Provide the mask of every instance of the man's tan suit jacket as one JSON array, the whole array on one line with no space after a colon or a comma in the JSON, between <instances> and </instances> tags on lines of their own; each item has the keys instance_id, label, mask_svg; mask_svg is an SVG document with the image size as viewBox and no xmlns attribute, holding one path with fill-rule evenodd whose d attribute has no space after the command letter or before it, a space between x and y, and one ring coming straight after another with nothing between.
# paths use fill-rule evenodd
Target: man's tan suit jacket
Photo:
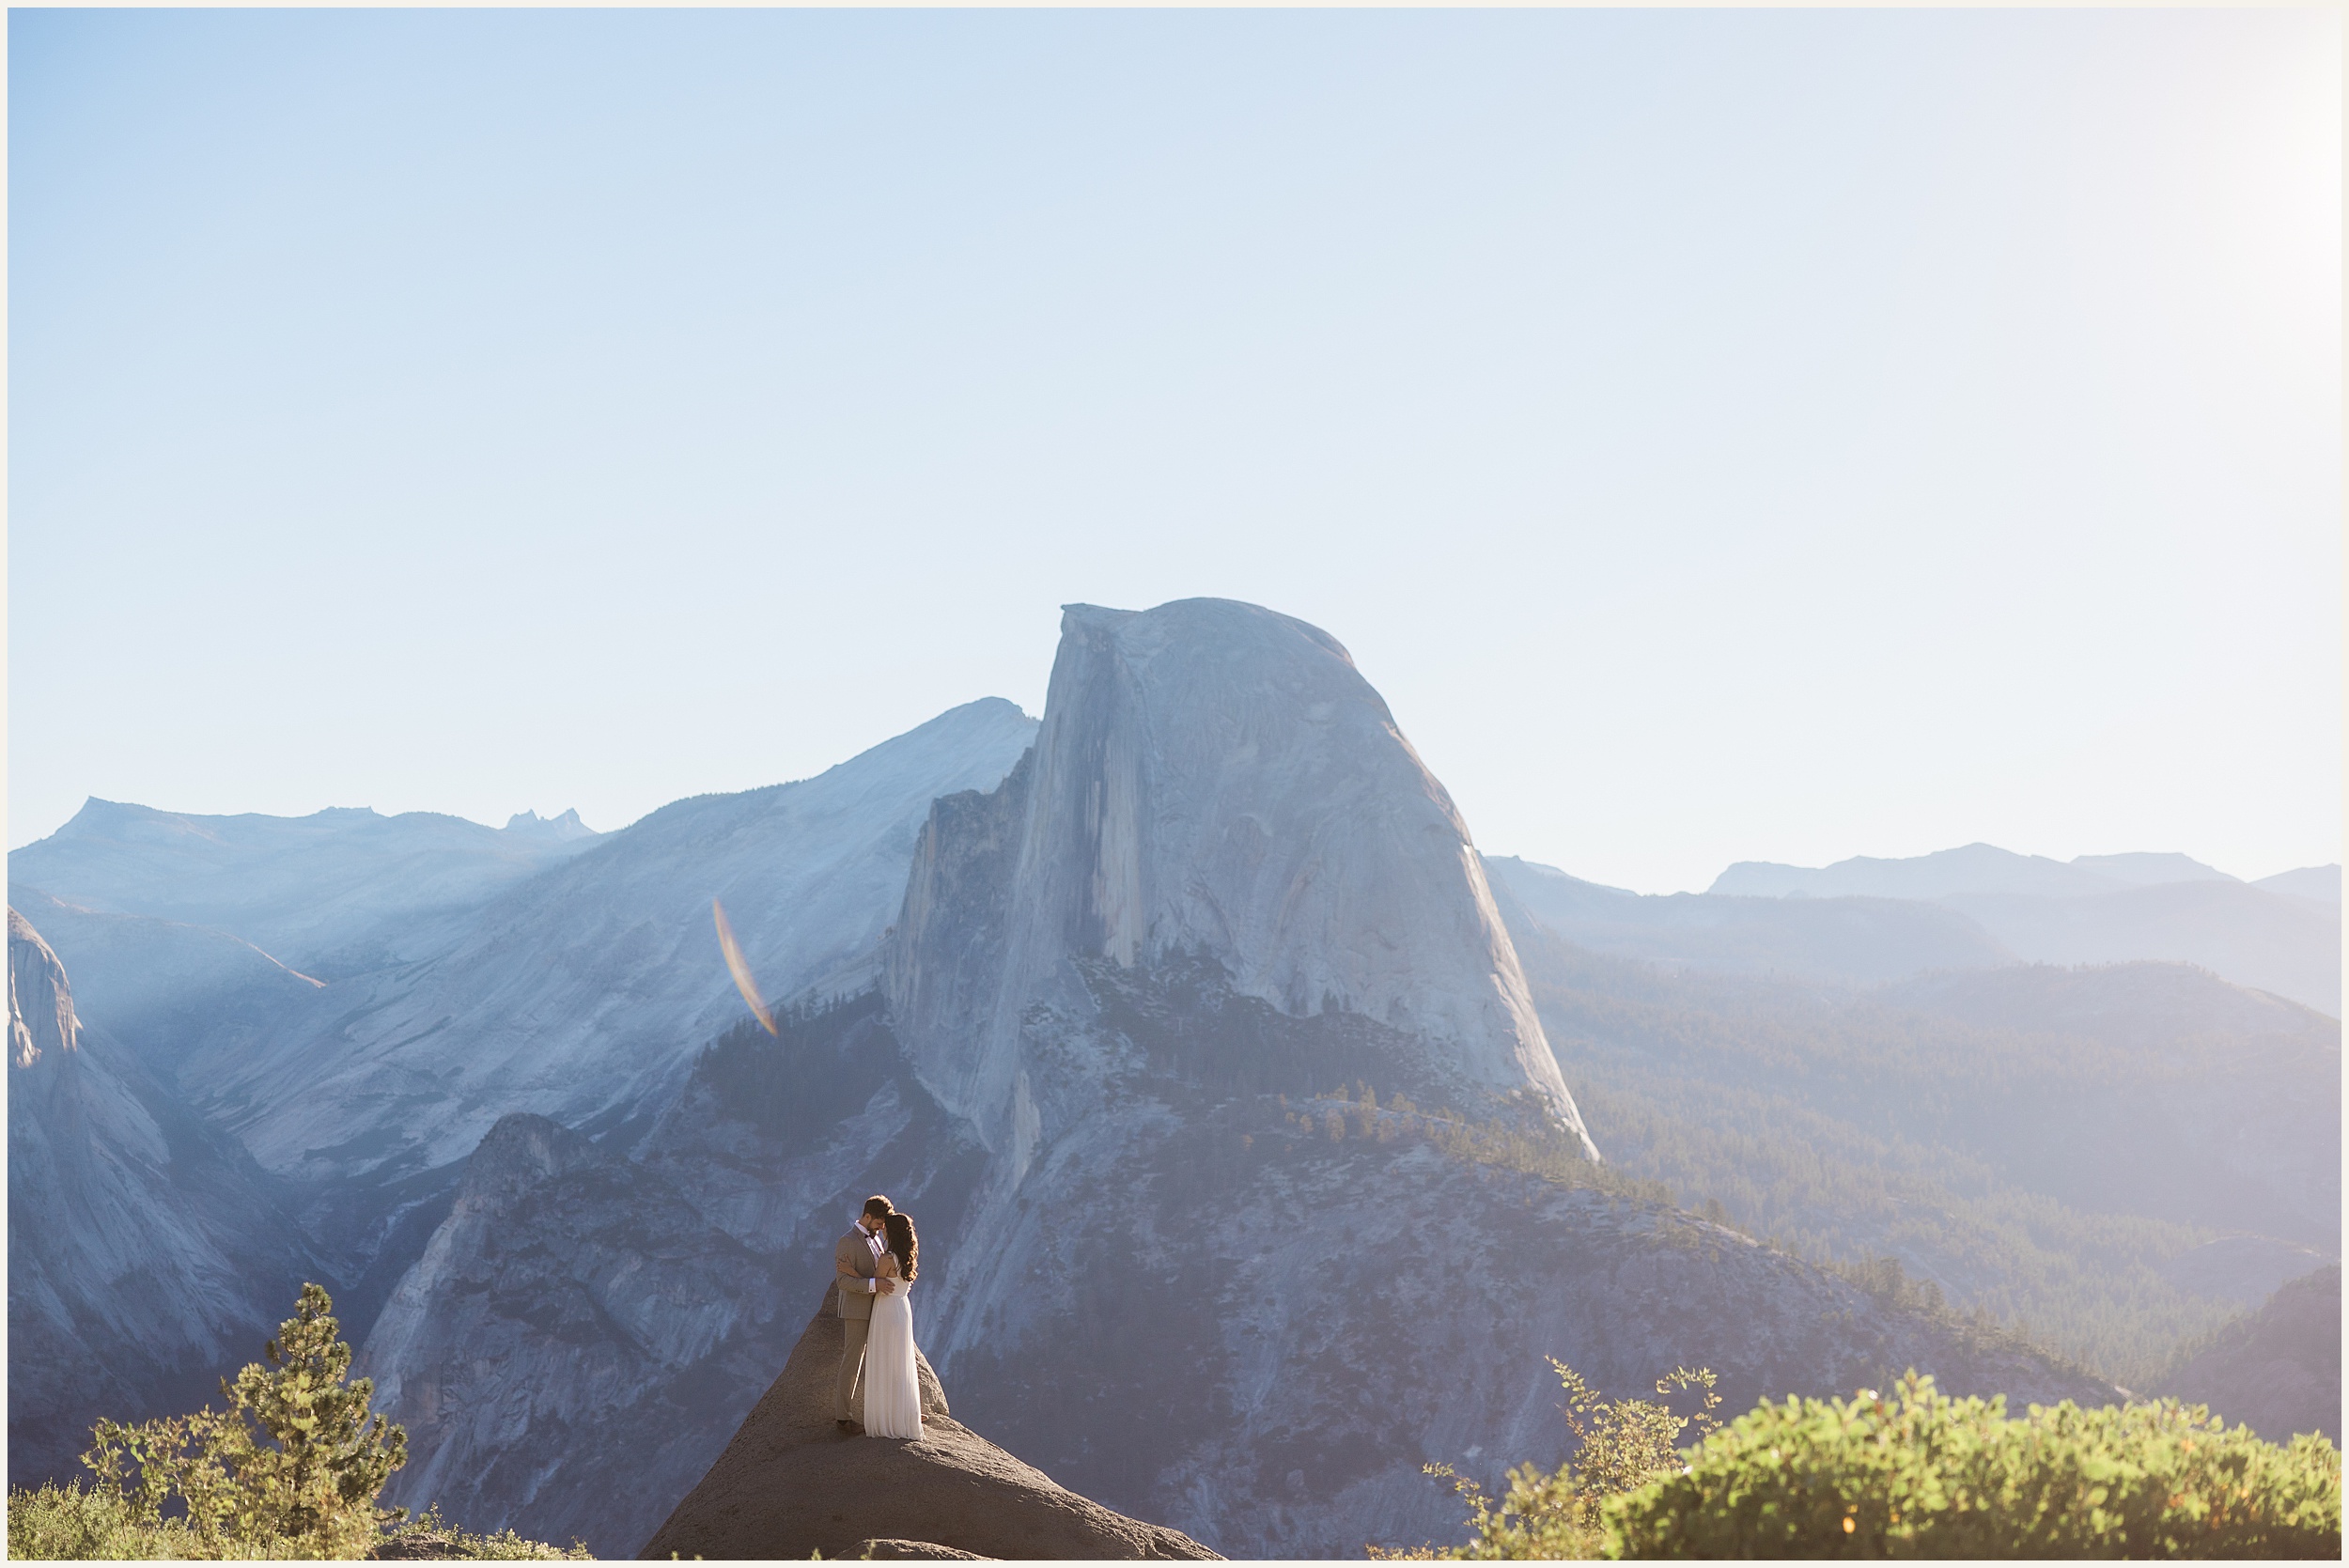
<instances>
[{"instance_id":1,"label":"man's tan suit jacket","mask_svg":"<svg viewBox=\"0 0 2349 1568\"><path fill-rule=\"evenodd\" d=\"M861 1228L853 1228L835 1243L835 1263L851 1270L860 1280L870 1280L877 1276L877 1261L870 1243ZM870 1291L855 1288L847 1279L839 1279L837 1286L837 1315L844 1320L870 1320L875 1296Z\"/></svg>"}]
</instances>

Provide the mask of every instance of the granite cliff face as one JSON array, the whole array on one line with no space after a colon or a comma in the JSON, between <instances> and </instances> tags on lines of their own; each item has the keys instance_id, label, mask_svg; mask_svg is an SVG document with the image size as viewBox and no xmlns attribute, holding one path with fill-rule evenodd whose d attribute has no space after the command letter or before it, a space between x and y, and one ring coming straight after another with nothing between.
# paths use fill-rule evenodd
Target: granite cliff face
<instances>
[{"instance_id":1,"label":"granite cliff face","mask_svg":"<svg viewBox=\"0 0 2349 1568\"><path fill-rule=\"evenodd\" d=\"M884 956L883 987L899 1037L932 1090L1019 1170L1042 1136L1039 1086L1025 1040L1031 1010L1085 1009L1088 997L1073 965L1087 959L1148 969L1181 955L1219 963L1234 991L1295 1017L1350 1012L1416 1037L1463 1094L1533 1093L1588 1151L1589 1139L1540 1026L1464 821L1336 639L1298 620L1235 601L1194 598L1139 613L1069 605L1034 756L988 800L941 802L919 842L898 926Z\"/></svg>"},{"instance_id":2,"label":"granite cliff face","mask_svg":"<svg viewBox=\"0 0 2349 1568\"><path fill-rule=\"evenodd\" d=\"M9 888L9 904L36 924L73 976L77 1004L89 1022L137 1053L142 1063L164 1082L176 1082L179 1064L192 1055L208 1049L231 1051L260 1037L268 1021L312 1000L323 983L289 969L249 942L222 930L145 916L93 909L18 882Z\"/></svg>"},{"instance_id":3,"label":"granite cliff face","mask_svg":"<svg viewBox=\"0 0 2349 1568\"><path fill-rule=\"evenodd\" d=\"M191 1115L113 1037L79 1022L67 972L39 933L12 908L8 917L11 1047L8 1069L9 1465L12 1482L70 1474L98 1414L128 1419L180 1405L190 1407L213 1392L212 1378L252 1358L312 1266L278 1192L232 1142Z\"/></svg>"},{"instance_id":4,"label":"granite cliff face","mask_svg":"<svg viewBox=\"0 0 2349 1568\"><path fill-rule=\"evenodd\" d=\"M541 1117L516 1113L498 1122L472 1157L449 1215L386 1305L368 1338L358 1369L378 1378L379 1406L409 1428L413 1461L396 1477L387 1500L422 1506L436 1500L460 1520L491 1516L558 1526L558 1540L581 1534L605 1549L614 1515L632 1521L675 1496L681 1429L670 1402L686 1377L754 1382L777 1347L766 1343L781 1281L757 1256L706 1220L668 1181ZM632 1463L581 1467L582 1451Z\"/></svg>"},{"instance_id":5,"label":"granite cliff face","mask_svg":"<svg viewBox=\"0 0 2349 1568\"><path fill-rule=\"evenodd\" d=\"M77 1046L80 1028L64 968L39 933L11 906L8 912L10 1064L20 1069L32 1067L44 1054L68 1052Z\"/></svg>"}]
</instances>

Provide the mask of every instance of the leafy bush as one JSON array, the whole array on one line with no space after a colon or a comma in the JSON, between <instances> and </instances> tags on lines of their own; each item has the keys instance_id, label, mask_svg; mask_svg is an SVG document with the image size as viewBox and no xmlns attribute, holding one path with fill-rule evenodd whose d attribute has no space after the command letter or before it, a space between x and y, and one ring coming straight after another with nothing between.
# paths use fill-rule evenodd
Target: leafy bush
<instances>
[{"instance_id":1,"label":"leafy bush","mask_svg":"<svg viewBox=\"0 0 2349 1568\"><path fill-rule=\"evenodd\" d=\"M14 1560L282 1560L305 1558L315 1551L314 1542L284 1537L238 1538L192 1530L182 1518L161 1518L143 1512L133 1498L101 1486L86 1488L77 1484L13 1490L8 1505L8 1553ZM471 1534L443 1521L436 1508L380 1538L364 1555L377 1559L449 1560L533 1560L584 1559L591 1555L576 1542L568 1552L520 1537L510 1530L489 1536Z\"/></svg>"},{"instance_id":2,"label":"leafy bush","mask_svg":"<svg viewBox=\"0 0 2349 1568\"><path fill-rule=\"evenodd\" d=\"M7 1514L8 1554L12 1560L123 1560L205 1558L285 1559L305 1555L303 1543L277 1541L235 1542L189 1530L183 1519L164 1519L144 1511L134 1498L119 1491L70 1483L62 1487L50 1483L36 1489L15 1489L9 1493Z\"/></svg>"},{"instance_id":3,"label":"leafy bush","mask_svg":"<svg viewBox=\"0 0 2349 1568\"><path fill-rule=\"evenodd\" d=\"M2339 1557L2341 1545L2341 1452L2322 1437L2301 1436L2283 1448L2175 1401L2082 1410L2069 1402L2008 1420L2002 1399L1951 1399L1912 1371L1886 1398L1863 1389L1854 1400L1766 1402L1702 1442L1685 1473L1664 1476L1603 1509L1610 1554L1637 1557Z\"/></svg>"},{"instance_id":4,"label":"leafy bush","mask_svg":"<svg viewBox=\"0 0 2349 1568\"><path fill-rule=\"evenodd\" d=\"M1368 1550L1374 1559L1588 1559L1601 1556L1605 1541L1602 1509L1609 1500L1644 1485L1658 1473L1676 1473L1683 1467L1678 1442L1692 1426L1701 1434L1718 1424L1712 1413L1719 1403L1711 1371L1679 1368L1655 1385L1658 1396L1702 1389L1702 1407L1689 1417L1677 1415L1665 1404L1641 1399L1607 1400L1568 1365L1553 1358L1549 1360L1569 1398L1563 1413L1579 1446L1572 1461L1550 1473L1529 1462L1509 1473L1507 1489L1496 1504L1471 1481L1442 1463L1424 1466L1425 1473L1449 1479L1470 1506L1470 1542L1450 1550Z\"/></svg>"}]
</instances>

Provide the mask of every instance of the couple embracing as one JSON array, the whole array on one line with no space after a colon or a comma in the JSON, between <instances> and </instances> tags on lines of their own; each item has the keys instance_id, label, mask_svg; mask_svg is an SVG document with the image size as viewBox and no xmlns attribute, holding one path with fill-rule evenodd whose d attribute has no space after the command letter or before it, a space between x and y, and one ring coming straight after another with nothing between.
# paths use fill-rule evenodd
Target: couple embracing
<instances>
[{"instance_id":1,"label":"couple embracing","mask_svg":"<svg viewBox=\"0 0 2349 1568\"><path fill-rule=\"evenodd\" d=\"M910 1217L894 1209L889 1198L876 1195L867 1200L852 1229L835 1246L837 1312L843 1327L843 1351L835 1386L835 1418L845 1434L860 1430L871 1436L918 1440L923 1434L910 1292L917 1271L918 1244Z\"/></svg>"}]
</instances>

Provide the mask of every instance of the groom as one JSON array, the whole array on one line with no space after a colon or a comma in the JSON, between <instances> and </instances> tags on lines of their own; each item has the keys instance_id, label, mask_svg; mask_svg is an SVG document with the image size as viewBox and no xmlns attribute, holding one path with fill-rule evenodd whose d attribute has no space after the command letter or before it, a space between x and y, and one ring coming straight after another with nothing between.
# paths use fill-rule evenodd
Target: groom
<instances>
[{"instance_id":1,"label":"groom","mask_svg":"<svg viewBox=\"0 0 2349 1568\"><path fill-rule=\"evenodd\" d=\"M835 1421L841 1432L852 1434L861 1429L856 1419L858 1388L867 1342L874 1296L894 1290L894 1281L877 1278L877 1265L884 1246L880 1232L894 1206L888 1197L877 1195L867 1199L853 1229L836 1242L837 1313L843 1327L843 1349L835 1387Z\"/></svg>"}]
</instances>

